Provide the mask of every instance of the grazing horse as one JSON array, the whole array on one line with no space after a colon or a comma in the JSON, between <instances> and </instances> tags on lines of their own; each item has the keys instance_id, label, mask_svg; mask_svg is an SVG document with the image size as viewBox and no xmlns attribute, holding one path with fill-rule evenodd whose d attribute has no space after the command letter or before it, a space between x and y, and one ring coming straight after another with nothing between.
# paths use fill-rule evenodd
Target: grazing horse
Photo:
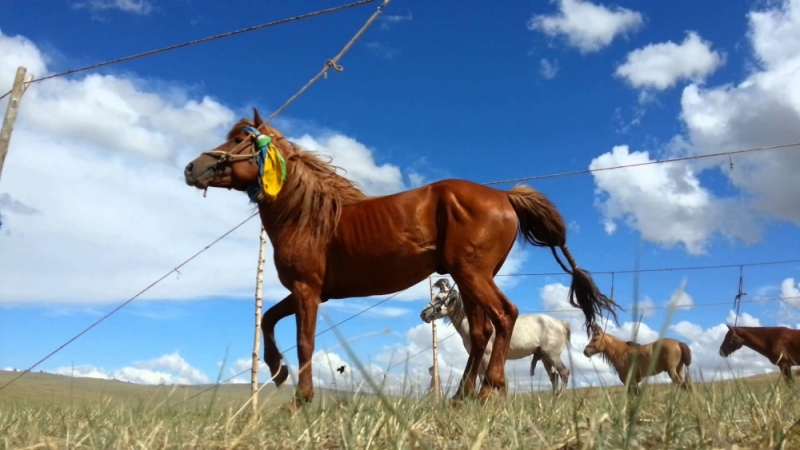
<instances>
[{"instance_id":1,"label":"grazing horse","mask_svg":"<svg viewBox=\"0 0 800 450\"><path fill-rule=\"evenodd\" d=\"M567 386L570 372L561 360L561 354L565 346L569 343L571 332L569 323L544 314L523 314L518 317L513 329L506 359L517 360L533 355L530 371L531 376L534 375L537 362L541 359L553 387L554 394L560 395ZM422 311L420 317L426 324L440 318L449 319L459 333L467 353L471 355L470 329L461 296L457 290L450 287L449 280L442 278L433 285L440 291ZM492 351L494 335L488 341L478 372L481 377L485 375ZM561 389L558 388L559 375L561 379Z\"/></svg>"},{"instance_id":2,"label":"grazing horse","mask_svg":"<svg viewBox=\"0 0 800 450\"><path fill-rule=\"evenodd\" d=\"M624 341L604 332L596 323L591 326L592 336L583 353L587 358L600 353L605 361L614 368L624 385L636 358L635 367L629 390L638 395L640 385L644 377L657 375L663 372L667 372L673 383L687 390L691 389L691 380L689 369L692 357L690 348L686 343L670 338L663 338L648 344L643 345L630 341ZM646 373L654 356L655 348L661 341L661 348L656 358L652 373ZM681 377L681 372L685 365L685 379Z\"/></svg>"},{"instance_id":3,"label":"grazing horse","mask_svg":"<svg viewBox=\"0 0 800 450\"><path fill-rule=\"evenodd\" d=\"M578 267L566 244L565 221L553 203L538 191L520 184L507 192L464 180L444 180L392 195L370 197L337 172L337 168L313 152L302 150L286 139L278 130L264 123L254 107L254 120L241 119L228 133L226 141L210 151L205 151L184 167L185 184L203 190L210 187L243 190L255 204L271 244L277 275L290 294L263 314L264 359L278 387L289 377L274 338L275 323L292 314L296 315L299 374L296 395L288 406L292 409L313 398L311 363L319 304L335 299L389 294L409 288L435 272L450 275L465 290L464 305L470 326L472 351L456 396L474 396L478 365L494 328L496 335L484 385L479 394L482 399L506 390L504 364L512 330L519 311L495 284L493 277L501 268L518 236L535 246L549 247L562 269L572 275L570 303L584 312L587 328L607 309L616 317L617 304L600 292L588 273ZM563 265L555 250L561 250L570 267Z\"/></svg>"},{"instance_id":4,"label":"grazing horse","mask_svg":"<svg viewBox=\"0 0 800 450\"><path fill-rule=\"evenodd\" d=\"M785 381L790 385L794 383L791 367L800 364L800 330L796 330L785 327L732 327L726 324L728 330L720 347L719 354L723 357L727 357L735 351L744 346L748 347L764 356L773 364L779 367Z\"/></svg>"}]
</instances>

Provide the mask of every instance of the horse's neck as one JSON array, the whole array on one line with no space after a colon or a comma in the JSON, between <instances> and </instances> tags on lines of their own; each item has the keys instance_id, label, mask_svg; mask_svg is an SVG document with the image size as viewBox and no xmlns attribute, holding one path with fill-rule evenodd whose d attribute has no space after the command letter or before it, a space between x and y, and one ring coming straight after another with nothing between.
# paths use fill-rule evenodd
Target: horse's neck
<instances>
[{"instance_id":1,"label":"horse's neck","mask_svg":"<svg viewBox=\"0 0 800 450\"><path fill-rule=\"evenodd\" d=\"M608 362L614 367L617 372L622 374L627 372L629 369L632 348L621 340L613 336L606 335L607 339L605 351L603 353L607 362Z\"/></svg>"},{"instance_id":2,"label":"horse's neck","mask_svg":"<svg viewBox=\"0 0 800 450\"><path fill-rule=\"evenodd\" d=\"M469 325L460 295L461 294L455 293L458 297L452 304L452 307L448 309L448 317L453 324L457 331L462 337L469 337Z\"/></svg>"},{"instance_id":3,"label":"horse's neck","mask_svg":"<svg viewBox=\"0 0 800 450\"><path fill-rule=\"evenodd\" d=\"M740 328L736 327L736 332L743 340L744 345L765 356L769 357L770 352L769 341L768 337L749 328Z\"/></svg>"}]
</instances>

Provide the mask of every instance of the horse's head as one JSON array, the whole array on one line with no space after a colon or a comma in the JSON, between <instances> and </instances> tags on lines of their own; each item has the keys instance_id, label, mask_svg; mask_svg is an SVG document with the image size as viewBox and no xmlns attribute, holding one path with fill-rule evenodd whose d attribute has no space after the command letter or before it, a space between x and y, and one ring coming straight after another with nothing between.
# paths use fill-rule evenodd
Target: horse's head
<instances>
[{"instance_id":1,"label":"horse's head","mask_svg":"<svg viewBox=\"0 0 800 450\"><path fill-rule=\"evenodd\" d=\"M606 347L605 338L605 334L598 324L594 323L590 329L592 333L591 339L584 349L583 353L586 357L590 357L598 353L602 353Z\"/></svg>"},{"instance_id":2,"label":"horse's head","mask_svg":"<svg viewBox=\"0 0 800 450\"><path fill-rule=\"evenodd\" d=\"M430 323L434 320L447 317L449 312L457 298L457 295L451 295L451 289L440 291L426 307L422 311L420 314L421 319L426 323Z\"/></svg>"},{"instance_id":3,"label":"horse's head","mask_svg":"<svg viewBox=\"0 0 800 450\"><path fill-rule=\"evenodd\" d=\"M738 350L743 346L744 342L743 338L737 334L735 328L730 326L726 324L728 330L719 349L719 354L723 357L728 357L732 353Z\"/></svg>"},{"instance_id":4,"label":"horse's head","mask_svg":"<svg viewBox=\"0 0 800 450\"><path fill-rule=\"evenodd\" d=\"M203 190L211 187L232 189L249 192L259 185L261 174L261 165L268 163L259 157L263 148L265 152L267 148L279 153L274 157L283 159L284 155L280 154L279 148L274 141L283 137L278 132L264 124L255 107L253 121L243 120L238 123L229 131L226 141L212 150L204 152L185 167L184 172L185 182L190 186ZM285 160L283 160L283 173L285 174Z\"/></svg>"}]
</instances>

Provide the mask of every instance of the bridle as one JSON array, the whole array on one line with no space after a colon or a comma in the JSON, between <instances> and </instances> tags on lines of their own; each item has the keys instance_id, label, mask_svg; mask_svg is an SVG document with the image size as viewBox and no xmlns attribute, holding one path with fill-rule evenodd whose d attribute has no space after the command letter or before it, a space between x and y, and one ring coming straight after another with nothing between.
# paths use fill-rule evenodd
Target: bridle
<instances>
[{"instance_id":1,"label":"bridle","mask_svg":"<svg viewBox=\"0 0 800 450\"><path fill-rule=\"evenodd\" d=\"M246 126L241 130L248 134L253 145L253 151L246 154L234 154L243 144L239 143L229 152L214 150L202 153L217 158L216 162L206 170L213 170L215 175L223 165L232 163L237 161L254 160L258 168L259 175L257 181L247 186L246 191L252 203L257 203L262 194L270 198L276 197L287 177L287 169L285 159L273 142L273 137L259 132L257 128L252 126Z\"/></svg>"},{"instance_id":2,"label":"bridle","mask_svg":"<svg viewBox=\"0 0 800 450\"><path fill-rule=\"evenodd\" d=\"M233 153L245 144L244 142L239 143L229 152L218 150L214 150L203 152L202 154L217 158L217 162L207 170L215 170L222 165L240 161L253 160L261 153L259 139L261 139L264 147L268 145L272 138L269 136L261 134L255 127L247 126L242 130L249 135L250 141L253 145L253 151L246 154L241 154Z\"/></svg>"}]
</instances>

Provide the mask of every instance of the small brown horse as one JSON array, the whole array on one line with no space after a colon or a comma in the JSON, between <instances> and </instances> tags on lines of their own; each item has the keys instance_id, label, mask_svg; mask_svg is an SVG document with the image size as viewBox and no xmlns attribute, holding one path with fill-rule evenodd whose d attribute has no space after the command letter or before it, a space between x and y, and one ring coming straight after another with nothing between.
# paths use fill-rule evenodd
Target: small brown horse
<instances>
[{"instance_id":1,"label":"small brown horse","mask_svg":"<svg viewBox=\"0 0 800 450\"><path fill-rule=\"evenodd\" d=\"M573 275L569 302L584 312L587 328L604 309L615 315L616 303L601 294L588 273L578 267L566 245L566 229L562 215L544 195L527 186L517 186L506 192L463 180L444 180L399 193L380 197L368 197L349 180L336 173L336 168L313 153L297 148L276 129L263 123L254 107L254 121L243 119L229 131L226 142L211 151L204 152L184 168L185 183L200 189L215 187L246 191L258 205L261 221L271 241L278 278L291 294L270 308L263 316L264 358L278 387L289 375L273 336L276 322L292 314L296 315L299 380L293 407L313 398L311 363L319 303L334 299L388 294L409 288L434 272L451 275L461 289L471 331L472 350L456 396L475 395L475 380L484 351L494 328L496 335L487 372L488 383L481 386L480 398L491 396L494 388L505 394L504 364L518 311L492 280L500 269L518 235L534 246L548 246L564 271ZM555 252L559 247L571 267L566 267Z\"/></svg>"},{"instance_id":2,"label":"small brown horse","mask_svg":"<svg viewBox=\"0 0 800 450\"><path fill-rule=\"evenodd\" d=\"M726 324L729 329L720 346L719 353L722 357L727 357L735 351L744 346L748 347L764 356L773 364L779 367L785 381L789 384L793 384L791 366L800 365L800 330L796 330L785 327L732 327Z\"/></svg>"},{"instance_id":3,"label":"small brown horse","mask_svg":"<svg viewBox=\"0 0 800 450\"><path fill-rule=\"evenodd\" d=\"M638 394L640 384L645 377L667 372L673 383L679 385L686 390L691 389L691 380L689 369L691 362L691 351L686 343L669 338L664 338L645 345L641 345L631 341L624 341L606 333L596 324L591 325L592 337L584 350L584 355L590 357L599 352L605 361L614 368L624 385L635 359L635 370L628 390ZM646 373L653 358L656 346L661 341L661 347L651 373ZM681 372L685 365L685 379L681 376Z\"/></svg>"}]
</instances>

